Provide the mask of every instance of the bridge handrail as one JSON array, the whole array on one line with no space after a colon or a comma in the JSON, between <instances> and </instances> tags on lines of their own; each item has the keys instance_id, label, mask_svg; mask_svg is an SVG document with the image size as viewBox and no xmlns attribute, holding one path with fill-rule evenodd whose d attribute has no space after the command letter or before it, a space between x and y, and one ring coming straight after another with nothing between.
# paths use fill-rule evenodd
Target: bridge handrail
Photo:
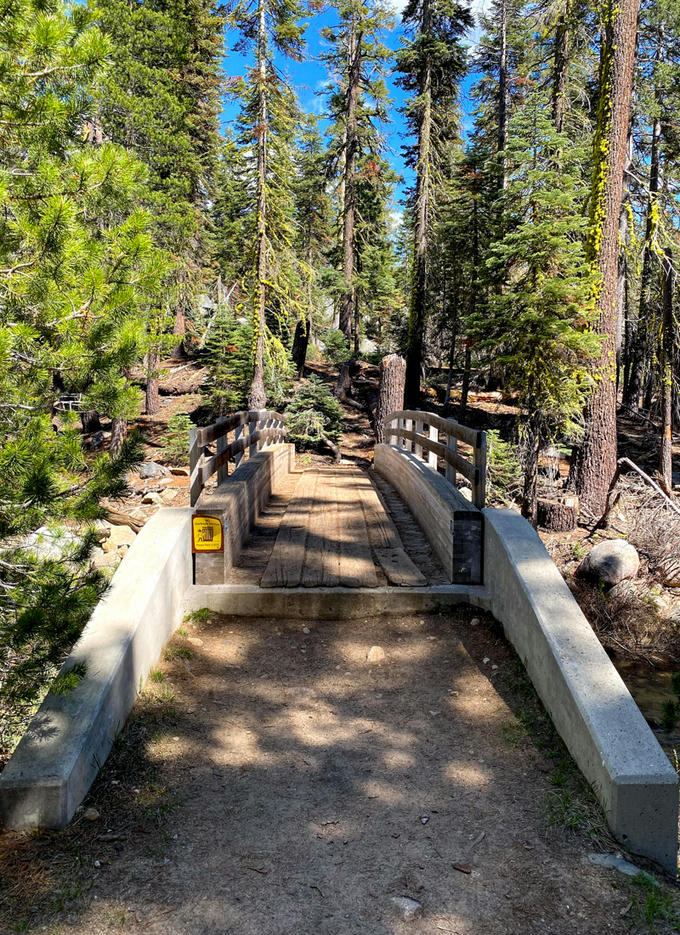
<instances>
[{"instance_id":1,"label":"bridge handrail","mask_svg":"<svg viewBox=\"0 0 680 935\"><path fill-rule=\"evenodd\" d=\"M231 460L237 467L248 448L250 457L266 442L276 443L285 439L287 432L285 415L272 410L241 411L221 418L211 425L190 430L190 502L192 507L196 504L209 478L217 472L219 485L228 476L228 465ZM235 439L228 443L226 438L230 432L234 432ZM216 446L215 453L208 447L214 442ZM247 434L243 433L247 426Z\"/></svg>"},{"instance_id":2,"label":"bridge handrail","mask_svg":"<svg viewBox=\"0 0 680 935\"><path fill-rule=\"evenodd\" d=\"M486 433L460 424L454 420L444 418L434 413L417 410L399 410L391 413L384 420L385 436L389 442L401 449L410 451L428 463L431 468L437 471L437 459L441 458L446 464L446 478L455 485L457 471L472 483L472 502L480 509L484 508L486 495ZM458 440L472 448L472 461L460 454L457 447ZM446 435L446 445L439 441L440 433ZM427 458L423 458L423 450L429 454ZM427 425L428 435L423 431Z\"/></svg>"}]
</instances>

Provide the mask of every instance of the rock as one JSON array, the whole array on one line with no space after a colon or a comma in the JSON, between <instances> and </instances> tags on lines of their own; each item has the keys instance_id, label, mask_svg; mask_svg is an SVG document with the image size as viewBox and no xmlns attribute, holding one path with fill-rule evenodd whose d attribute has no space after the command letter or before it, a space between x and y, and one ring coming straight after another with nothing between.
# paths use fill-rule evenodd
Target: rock
<instances>
[{"instance_id":1,"label":"rock","mask_svg":"<svg viewBox=\"0 0 680 935\"><path fill-rule=\"evenodd\" d=\"M79 537L67 529L58 527L50 528L46 526L42 526L18 543L19 547L33 552L39 559L44 560L48 559L57 560L61 559L65 551L79 541Z\"/></svg>"},{"instance_id":2,"label":"rock","mask_svg":"<svg viewBox=\"0 0 680 935\"><path fill-rule=\"evenodd\" d=\"M618 856L604 853L592 853L588 855L588 861L592 864L596 866L617 870L623 874L629 876L636 876L642 873L643 871L631 863Z\"/></svg>"},{"instance_id":3,"label":"rock","mask_svg":"<svg viewBox=\"0 0 680 935\"><path fill-rule=\"evenodd\" d=\"M472 502L472 492L471 488L467 487L462 487L457 490L468 502Z\"/></svg>"},{"instance_id":4,"label":"rock","mask_svg":"<svg viewBox=\"0 0 680 935\"><path fill-rule=\"evenodd\" d=\"M105 553L99 548L93 550L91 558L92 566L96 569L110 568L111 567L117 565L120 559L116 551Z\"/></svg>"},{"instance_id":5,"label":"rock","mask_svg":"<svg viewBox=\"0 0 680 935\"><path fill-rule=\"evenodd\" d=\"M120 545L117 550L117 555L122 558L123 558L129 549L129 545L125 544Z\"/></svg>"},{"instance_id":6,"label":"rock","mask_svg":"<svg viewBox=\"0 0 680 935\"><path fill-rule=\"evenodd\" d=\"M171 467L170 471L172 475L179 476L190 477L190 472L188 468L180 467Z\"/></svg>"},{"instance_id":7,"label":"rock","mask_svg":"<svg viewBox=\"0 0 680 935\"><path fill-rule=\"evenodd\" d=\"M480 619L476 617L474 617L470 622L470 626L475 626L479 625L480 621Z\"/></svg>"},{"instance_id":8,"label":"rock","mask_svg":"<svg viewBox=\"0 0 680 935\"><path fill-rule=\"evenodd\" d=\"M403 921L409 921L415 918L422 913L422 904L415 900L409 897L399 896L401 897L392 897L391 901L396 910Z\"/></svg>"},{"instance_id":9,"label":"rock","mask_svg":"<svg viewBox=\"0 0 680 935\"><path fill-rule=\"evenodd\" d=\"M145 479L156 477L167 473L167 470L161 465L156 462L150 461L152 462L144 462L139 469L139 474L140 478Z\"/></svg>"},{"instance_id":10,"label":"rock","mask_svg":"<svg viewBox=\"0 0 680 935\"><path fill-rule=\"evenodd\" d=\"M111 536L112 526L104 520L96 520L92 525L94 526L97 541L101 543Z\"/></svg>"},{"instance_id":11,"label":"rock","mask_svg":"<svg viewBox=\"0 0 680 935\"><path fill-rule=\"evenodd\" d=\"M116 552L118 548L117 544L108 539L103 542L101 546L102 552L107 553Z\"/></svg>"},{"instance_id":12,"label":"rock","mask_svg":"<svg viewBox=\"0 0 680 935\"><path fill-rule=\"evenodd\" d=\"M129 526L123 525L112 526L110 540L116 544L116 546L127 545L131 545L136 540L136 534Z\"/></svg>"},{"instance_id":13,"label":"rock","mask_svg":"<svg viewBox=\"0 0 680 935\"><path fill-rule=\"evenodd\" d=\"M386 654L384 650L381 646L374 645L369 650L366 657L367 661L370 665L381 665L386 659Z\"/></svg>"},{"instance_id":14,"label":"rock","mask_svg":"<svg viewBox=\"0 0 680 935\"><path fill-rule=\"evenodd\" d=\"M97 809L93 807L90 807L85 810L84 814L84 818L89 821L95 821L100 818L100 814Z\"/></svg>"},{"instance_id":15,"label":"rock","mask_svg":"<svg viewBox=\"0 0 680 935\"><path fill-rule=\"evenodd\" d=\"M204 641L199 638L195 637L188 637L187 640L190 644L198 647L203 646L203 642Z\"/></svg>"},{"instance_id":16,"label":"rock","mask_svg":"<svg viewBox=\"0 0 680 935\"><path fill-rule=\"evenodd\" d=\"M170 488L162 491L161 497L163 502L171 502L178 496L179 490L175 488Z\"/></svg>"},{"instance_id":17,"label":"rock","mask_svg":"<svg viewBox=\"0 0 680 935\"><path fill-rule=\"evenodd\" d=\"M163 502L162 498L160 494L156 492L150 492L143 495L142 500L142 504L152 504L161 505Z\"/></svg>"},{"instance_id":18,"label":"rock","mask_svg":"<svg viewBox=\"0 0 680 935\"><path fill-rule=\"evenodd\" d=\"M593 578L610 586L615 585L625 579L635 577L639 568L640 560L636 549L629 543L622 539L614 539L601 542L594 546L578 567L577 572L578 576Z\"/></svg>"}]
</instances>

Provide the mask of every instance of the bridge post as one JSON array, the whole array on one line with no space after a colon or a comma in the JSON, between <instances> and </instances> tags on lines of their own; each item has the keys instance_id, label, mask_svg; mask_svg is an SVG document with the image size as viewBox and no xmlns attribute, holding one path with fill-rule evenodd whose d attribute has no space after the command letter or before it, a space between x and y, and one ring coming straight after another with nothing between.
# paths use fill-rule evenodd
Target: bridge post
<instances>
[{"instance_id":1,"label":"bridge post","mask_svg":"<svg viewBox=\"0 0 680 935\"><path fill-rule=\"evenodd\" d=\"M197 439L198 433L198 427L195 426L190 429L189 436L189 455L190 477L190 506L195 506L202 489L202 484L198 468L201 455L201 450L198 445Z\"/></svg>"},{"instance_id":2,"label":"bridge post","mask_svg":"<svg viewBox=\"0 0 680 935\"><path fill-rule=\"evenodd\" d=\"M244 453L243 451L239 451L235 453L233 459L235 468L237 468L242 459L243 459ZM243 425L238 425L235 429L235 441L237 441L242 437L243 431Z\"/></svg>"},{"instance_id":3,"label":"bridge post","mask_svg":"<svg viewBox=\"0 0 680 935\"><path fill-rule=\"evenodd\" d=\"M402 447L410 452L413 450L413 443L407 438L402 439ZM413 420L407 418L403 420L403 427L408 431L413 431Z\"/></svg>"},{"instance_id":4,"label":"bridge post","mask_svg":"<svg viewBox=\"0 0 680 935\"><path fill-rule=\"evenodd\" d=\"M228 448L227 433L217 438L216 443L216 454L218 455L224 452ZM217 473L217 481L218 485L224 482L228 476L228 463L226 463L219 467ZM216 424L221 424L228 420L226 416L222 416L216 420Z\"/></svg>"},{"instance_id":5,"label":"bridge post","mask_svg":"<svg viewBox=\"0 0 680 935\"><path fill-rule=\"evenodd\" d=\"M477 470L476 482L472 486L473 502L480 510L485 507L486 495L486 477L487 445L486 432L480 431L477 437L477 444L474 450L474 463Z\"/></svg>"},{"instance_id":6,"label":"bridge post","mask_svg":"<svg viewBox=\"0 0 680 935\"><path fill-rule=\"evenodd\" d=\"M423 434L424 424L423 419L417 419L414 424L415 432L419 434ZM423 450L422 445L417 442L414 442L414 452L417 457L422 459L423 455Z\"/></svg>"},{"instance_id":7,"label":"bridge post","mask_svg":"<svg viewBox=\"0 0 680 935\"><path fill-rule=\"evenodd\" d=\"M437 454L433 451L429 450L428 453L428 465L437 473L438 461ZM437 427L431 424L429 426L429 439L437 443L439 439L439 431Z\"/></svg>"},{"instance_id":8,"label":"bridge post","mask_svg":"<svg viewBox=\"0 0 680 935\"><path fill-rule=\"evenodd\" d=\"M447 480L454 486L456 486L456 477L457 477L455 468L451 465L447 463L446 466L446 471L445 475ZM447 438L447 447L454 455L457 454L457 440L455 436L450 433ZM456 419L450 418L446 420L454 424L458 424Z\"/></svg>"}]
</instances>

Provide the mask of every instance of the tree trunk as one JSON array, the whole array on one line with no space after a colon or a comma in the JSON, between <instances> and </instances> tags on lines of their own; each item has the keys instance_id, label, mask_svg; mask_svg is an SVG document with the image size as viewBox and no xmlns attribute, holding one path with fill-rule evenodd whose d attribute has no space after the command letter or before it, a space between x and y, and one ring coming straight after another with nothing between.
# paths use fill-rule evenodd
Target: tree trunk
<instances>
[{"instance_id":1,"label":"tree trunk","mask_svg":"<svg viewBox=\"0 0 680 935\"><path fill-rule=\"evenodd\" d=\"M155 352L148 352L146 362L147 375L145 392L146 402L145 406L147 415L155 415L160 409L159 383L158 374L159 355Z\"/></svg>"},{"instance_id":2,"label":"tree trunk","mask_svg":"<svg viewBox=\"0 0 680 935\"><path fill-rule=\"evenodd\" d=\"M533 526L537 526L537 491L538 467L540 448L540 433L533 431L524 448L523 464L524 470L524 477L521 513Z\"/></svg>"},{"instance_id":3,"label":"tree trunk","mask_svg":"<svg viewBox=\"0 0 680 935\"><path fill-rule=\"evenodd\" d=\"M352 338L352 323L355 305L355 286L354 282L355 264L356 169L358 146L358 134L357 111L361 77L361 50L362 34L356 30L356 14L353 14L349 40L348 57L348 73L345 158L344 165L344 194L342 240L344 293L341 301L339 319L339 330L343 332L350 346Z\"/></svg>"},{"instance_id":4,"label":"tree trunk","mask_svg":"<svg viewBox=\"0 0 680 935\"><path fill-rule=\"evenodd\" d=\"M297 380L301 379L303 375L310 334L311 324L309 318L305 322L298 320L296 327L291 355L296 368Z\"/></svg>"},{"instance_id":5,"label":"tree trunk","mask_svg":"<svg viewBox=\"0 0 680 935\"><path fill-rule=\"evenodd\" d=\"M101 425L99 413L95 410L82 410L80 414L82 429L84 433L89 433L101 431Z\"/></svg>"},{"instance_id":6,"label":"tree trunk","mask_svg":"<svg viewBox=\"0 0 680 935\"><path fill-rule=\"evenodd\" d=\"M568 68L570 60L571 24L571 16L572 0L564 0L563 8L559 15L555 33L554 48L554 55L551 104L554 124L556 129L560 134L563 130L566 105L566 92Z\"/></svg>"},{"instance_id":7,"label":"tree trunk","mask_svg":"<svg viewBox=\"0 0 680 935\"><path fill-rule=\"evenodd\" d=\"M552 531L564 532L573 530L576 526L578 518L579 508L578 496L571 496L561 497L557 500L537 499L537 521L539 526Z\"/></svg>"},{"instance_id":8,"label":"tree trunk","mask_svg":"<svg viewBox=\"0 0 680 935\"><path fill-rule=\"evenodd\" d=\"M472 343L470 338L466 338L465 343L465 350L464 367L461 394L459 416L459 420L462 422L465 416L468 402L469 389L471 373L471 351Z\"/></svg>"},{"instance_id":9,"label":"tree trunk","mask_svg":"<svg viewBox=\"0 0 680 935\"><path fill-rule=\"evenodd\" d=\"M643 388L645 369L649 354L651 306L656 258L652 245L655 225L656 206L660 185L660 144L662 128L660 117L656 117L653 122L650 154L649 199L646 206L645 237L642 268L640 280L640 293L637 320L632 341L632 351L629 369L629 377L623 403L634 412L638 411Z\"/></svg>"},{"instance_id":10,"label":"tree trunk","mask_svg":"<svg viewBox=\"0 0 680 935\"><path fill-rule=\"evenodd\" d=\"M609 484L616 469L617 428L616 423L616 355L618 255L618 234L630 116L630 108L639 0L608 0L601 46L600 91L595 139L588 243L588 255L600 278L597 297L597 331L603 338L600 355L594 364L595 388L585 411L586 426L583 441L573 452L570 482L586 508L598 516L604 510Z\"/></svg>"},{"instance_id":11,"label":"tree trunk","mask_svg":"<svg viewBox=\"0 0 680 935\"><path fill-rule=\"evenodd\" d=\"M380 372L379 397L375 417L375 431L377 444L384 444L386 440L384 428L384 421L391 412L401 410L404 404L404 397L406 370L406 360L395 354L384 357L381 361Z\"/></svg>"},{"instance_id":12,"label":"tree trunk","mask_svg":"<svg viewBox=\"0 0 680 935\"><path fill-rule=\"evenodd\" d=\"M673 323L673 305L676 277L672 262L671 250L667 248L664 264L663 309L662 331L660 343L661 357L660 363L661 415L660 473L664 479L668 490L672 490L672 416L674 343Z\"/></svg>"},{"instance_id":13,"label":"tree trunk","mask_svg":"<svg viewBox=\"0 0 680 935\"><path fill-rule=\"evenodd\" d=\"M408 408L419 408L425 320L428 292L428 271L427 267L430 185L431 181L432 81L431 65L428 55L424 63L419 89L418 155L416 182L413 279L410 306L408 344L406 362L405 402ZM424 0L421 24L421 33L426 36L430 30L430 10L428 0Z\"/></svg>"},{"instance_id":14,"label":"tree trunk","mask_svg":"<svg viewBox=\"0 0 680 935\"><path fill-rule=\"evenodd\" d=\"M127 431L127 419L119 417L113 417L111 424L111 437L109 451L112 458L117 458L120 453Z\"/></svg>"},{"instance_id":15,"label":"tree trunk","mask_svg":"<svg viewBox=\"0 0 680 935\"><path fill-rule=\"evenodd\" d=\"M256 287L253 314L253 374L248 399L249 409L264 409L266 402L266 393L264 383L264 348L266 325L267 231L266 177L267 169L267 147L268 125L266 28L266 0L259 0L258 13L259 20L257 53L258 87L257 174L257 254Z\"/></svg>"}]
</instances>

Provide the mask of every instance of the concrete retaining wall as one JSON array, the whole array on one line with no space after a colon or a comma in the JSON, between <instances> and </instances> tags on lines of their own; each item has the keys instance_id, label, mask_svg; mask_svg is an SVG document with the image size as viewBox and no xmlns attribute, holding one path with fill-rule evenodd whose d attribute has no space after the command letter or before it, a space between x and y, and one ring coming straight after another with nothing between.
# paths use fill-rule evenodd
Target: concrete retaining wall
<instances>
[{"instance_id":1,"label":"concrete retaining wall","mask_svg":"<svg viewBox=\"0 0 680 935\"><path fill-rule=\"evenodd\" d=\"M156 513L140 532L115 573L110 590L99 604L61 671L83 663L87 673L75 689L66 695L48 694L0 777L0 819L8 828L61 827L69 821L107 757L116 736L124 724L137 695L170 636L183 618L185 596L191 583L190 509L166 508Z\"/></svg>"},{"instance_id":2,"label":"concrete retaining wall","mask_svg":"<svg viewBox=\"0 0 680 935\"><path fill-rule=\"evenodd\" d=\"M408 505L430 542L450 580L458 584L481 584L483 579L483 517L481 511L465 499L450 482L413 453L392 445L381 444L375 447L374 467L399 493Z\"/></svg>"},{"instance_id":3,"label":"concrete retaining wall","mask_svg":"<svg viewBox=\"0 0 680 935\"><path fill-rule=\"evenodd\" d=\"M488 570L486 581L491 610L520 656L535 687L563 740L602 804L608 824L619 841L631 851L654 859L675 876L676 872L678 828L678 777L533 528L520 516L511 510L485 509L485 560Z\"/></svg>"},{"instance_id":4,"label":"concrete retaining wall","mask_svg":"<svg viewBox=\"0 0 680 935\"><path fill-rule=\"evenodd\" d=\"M219 518L223 524L225 541L224 553L198 553L195 557L195 583L201 585L214 585L226 582L230 570L238 560L243 546L259 514L266 506L271 496L295 465L295 449L293 444L277 444L262 449L252 457L243 461L229 478L212 491L205 491L197 502L194 512Z\"/></svg>"}]
</instances>

